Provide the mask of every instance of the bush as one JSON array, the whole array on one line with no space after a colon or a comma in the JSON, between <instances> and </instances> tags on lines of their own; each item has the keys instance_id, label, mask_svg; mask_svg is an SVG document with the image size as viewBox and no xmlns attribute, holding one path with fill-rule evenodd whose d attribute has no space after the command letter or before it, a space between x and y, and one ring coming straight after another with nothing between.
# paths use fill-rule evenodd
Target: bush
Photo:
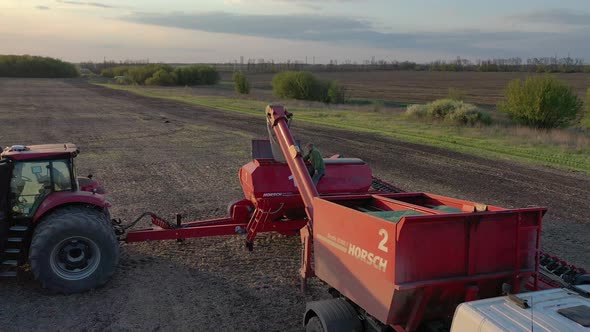
<instances>
[{"instance_id":1,"label":"bush","mask_svg":"<svg viewBox=\"0 0 590 332\"><path fill-rule=\"evenodd\" d=\"M315 100L312 93L317 83L316 78L310 72L294 71L285 71L275 75L272 80L271 84L275 95L282 98L305 100Z\"/></svg>"},{"instance_id":2,"label":"bush","mask_svg":"<svg viewBox=\"0 0 590 332\"><path fill-rule=\"evenodd\" d=\"M475 105L465 103L461 103L458 107L449 113L447 118L451 122L458 125L464 125L473 126L481 123L487 125L491 124L491 118L489 115L481 113Z\"/></svg>"},{"instance_id":3,"label":"bush","mask_svg":"<svg viewBox=\"0 0 590 332\"><path fill-rule=\"evenodd\" d=\"M330 81L327 93L328 101L326 102L338 104L345 103L347 98L346 97L346 88L342 86L339 82L335 81Z\"/></svg>"},{"instance_id":4,"label":"bush","mask_svg":"<svg viewBox=\"0 0 590 332\"><path fill-rule=\"evenodd\" d=\"M452 111L460 107L461 102L459 101L448 99L439 99L427 105L427 115L432 118L437 119L444 119Z\"/></svg>"},{"instance_id":5,"label":"bush","mask_svg":"<svg viewBox=\"0 0 590 332\"><path fill-rule=\"evenodd\" d=\"M283 98L303 100L319 101L327 103L340 103L345 101L345 90L337 81L326 81L317 79L312 73L304 71L285 71L275 75L272 80L273 93L278 97Z\"/></svg>"},{"instance_id":6,"label":"bush","mask_svg":"<svg viewBox=\"0 0 590 332\"><path fill-rule=\"evenodd\" d=\"M117 84L126 85L131 85L135 83L131 79L126 76L115 76L114 78Z\"/></svg>"},{"instance_id":7,"label":"bush","mask_svg":"<svg viewBox=\"0 0 590 332\"><path fill-rule=\"evenodd\" d=\"M101 75L105 77L115 78L120 77L125 77L129 80L136 84L147 84L147 80L151 78L158 72L162 70L169 74L173 69L168 65L162 64L147 64L149 65L135 66L121 66L108 68L101 71Z\"/></svg>"},{"instance_id":8,"label":"bush","mask_svg":"<svg viewBox=\"0 0 590 332\"><path fill-rule=\"evenodd\" d=\"M190 86L195 85L213 85L218 83L220 79L220 76L216 69L210 66L198 65L190 65L192 66L180 67L176 68L174 71L177 77L178 85L186 85Z\"/></svg>"},{"instance_id":9,"label":"bush","mask_svg":"<svg viewBox=\"0 0 590 332\"><path fill-rule=\"evenodd\" d=\"M153 76L145 80L145 85L149 85L172 86L177 84L177 79L175 73L167 71L164 69L159 69L158 71L153 74Z\"/></svg>"},{"instance_id":10,"label":"bush","mask_svg":"<svg viewBox=\"0 0 590 332\"><path fill-rule=\"evenodd\" d=\"M414 104L408 106L405 113L407 116L415 118L425 118L427 115L427 109L426 105Z\"/></svg>"},{"instance_id":11,"label":"bush","mask_svg":"<svg viewBox=\"0 0 590 332\"><path fill-rule=\"evenodd\" d=\"M220 75L217 70L213 67L209 66L200 66L199 73L200 71L201 80L200 84L208 85L212 85L217 84L220 80Z\"/></svg>"},{"instance_id":12,"label":"bush","mask_svg":"<svg viewBox=\"0 0 590 332\"><path fill-rule=\"evenodd\" d=\"M138 84L146 84L146 81L159 71L164 71L168 73L173 70L169 65L159 64L149 64L147 65L130 67L127 71L126 75L131 79Z\"/></svg>"},{"instance_id":13,"label":"bush","mask_svg":"<svg viewBox=\"0 0 590 332\"><path fill-rule=\"evenodd\" d=\"M236 92L240 93L241 94L249 94L250 90L250 86L249 81L248 82L246 75L241 72L236 72L233 74L233 78Z\"/></svg>"},{"instance_id":14,"label":"bush","mask_svg":"<svg viewBox=\"0 0 590 332\"><path fill-rule=\"evenodd\" d=\"M49 57L45 57L25 55L20 56L16 55L0 55L0 77L31 77L40 78L62 78L77 77L79 74L76 68L73 64Z\"/></svg>"},{"instance_id":15,"label":"bush","mask_svg":"<svg viewBox=\"0 0 590 332\"><path fill-rule=\"evenodd\" d=\"M184 67L179 67L173 70L171 66L163 64L148 64L139 66L123 66L108 68L101 71L102 76L113 78L120 76L125 76L137 84L156 85L190 85L215 84L219 82L220 78L219 74L216 69L210 66L195 65Z\"/></svg>"},{"instance_id":16,"label":"bush","mask_svg":"<svg viewBox=\"0 0 590 332\"><path fill-rule=\"evenodd\" d=\"M466 125L471 126L482 124L483 125L488 125L492 122L490 116L479 111L479 109L474 105L450 99L440 99L425 105L412 105L408 106L405 113L407 117L418 119L427 119L437 121L443 121L457 125L466 126Z\"/></svg>"},{"instance_id":17,"label":"bush","mask_svg":"<svg viewBox=\"0 0 590 332\"><path fill-rule=\"evenodd\" d=\"M538 76L534 77L530 77L523 81L516 79L510 82L507 87L505 93L505 100L498 105L499 109L504 112L514 121L518 123L538 128L549 128L562 127L568 125L576 116L582 108L583 103L576 95L572 89L564 83L550 76Z\"/></svg>"},{"instance_id":18,"label":"bush","mask_svg":"<svg viewBox=\"0 0 590 332\"><path fill-rule=\"evenodd\" d=\"M118 76L126 76L128 71L132 67L126 66L121 66L117 67L113 67L104 69L101 72L101 76L105 77L114 78Z\"/></svg>"}]
</instances>

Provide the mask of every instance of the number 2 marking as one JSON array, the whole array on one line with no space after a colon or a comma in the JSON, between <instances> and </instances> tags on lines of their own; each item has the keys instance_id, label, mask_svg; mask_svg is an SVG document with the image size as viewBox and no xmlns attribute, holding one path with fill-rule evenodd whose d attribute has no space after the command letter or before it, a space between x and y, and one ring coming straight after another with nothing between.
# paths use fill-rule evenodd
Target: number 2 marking
<instances>
[{"instance_id":1,"label":"number 2 marking","mask_svg":"<svg viewBox=\"0 0 590 332\"><path fill-rule=\"evenodd\" d=\"M388 252L388 248L385 244L387 243L388 237L388 232L384 229L380 229L378 233L379 235L383 237L378 246L378 249L384 251L384 252Z\"/></svg>"}]
</instances>

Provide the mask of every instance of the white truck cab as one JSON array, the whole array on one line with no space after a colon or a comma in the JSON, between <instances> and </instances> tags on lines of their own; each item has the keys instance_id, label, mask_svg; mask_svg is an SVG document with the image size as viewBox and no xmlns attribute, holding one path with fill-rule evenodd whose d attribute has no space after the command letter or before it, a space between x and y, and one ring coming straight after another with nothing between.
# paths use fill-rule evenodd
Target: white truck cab
<instances>
[{"instance_id":1,"label":"white truck cab","mask_svg":"<svg viewBox=\"0 0 590 332\"><path fill-rule=\"evenodd\" d=\"M462 303L456 308L450 332L478 331L482 332L511 331L552 331L564 331L573 332L577 331L590 332L590 285L580 285L569 288L559 288L499 297Z\"/></svg>"}]
</instances>

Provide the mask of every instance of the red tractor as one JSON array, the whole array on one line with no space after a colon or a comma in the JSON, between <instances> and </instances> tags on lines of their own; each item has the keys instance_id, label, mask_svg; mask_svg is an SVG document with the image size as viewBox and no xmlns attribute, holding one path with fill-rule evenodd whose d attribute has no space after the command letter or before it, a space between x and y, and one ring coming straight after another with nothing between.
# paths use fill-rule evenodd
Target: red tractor
<instances>
[{"instance_id":1,"label":"red tractor","mask_svg":"<svg viewBox=\"0 0 590 332\"><path fill-rule=\"evenodd\" d=\"M90 178L77 178L73 161L79 152L78 148L72 144L50 144L48 145L14 146L7 148L1 153L0 168L0 277L16 277L18 269L26 266L27 260L36 279L46 288L52 291L64 293L76 293L103 285L110 279L118 263L119 255L119 245L111 225L109 211L110 204L106 201L103 190L97 182Z\"/></svg>"}]
</instances>

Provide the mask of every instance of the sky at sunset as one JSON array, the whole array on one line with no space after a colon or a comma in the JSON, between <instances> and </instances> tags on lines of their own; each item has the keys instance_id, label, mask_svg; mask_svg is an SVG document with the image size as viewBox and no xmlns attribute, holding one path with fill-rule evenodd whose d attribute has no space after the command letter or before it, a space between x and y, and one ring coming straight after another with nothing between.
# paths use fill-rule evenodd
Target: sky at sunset
<instances>
[{"instance_id":1,"label":"sky at sunset","mask_svg":"<svg viewBox=\"0 0 590 332\"><path fill-rule=\"evenodd\" d=\"M543 0L496 1L374 0L215 0L121 1L99 0L90 1L48 0L0 0L0 54L27 54L57 57L66 61L148 59L152 62L232 62L242 57L279 61L287 60L326 63L332 60L361 62L366 59L405 60L424 62L441 59L453 59L459 56L474 60L497 57L526 57L568 56L583 58L590 63L590 2L586 0L555 1Z\"/></svg>"}]
</instances>

